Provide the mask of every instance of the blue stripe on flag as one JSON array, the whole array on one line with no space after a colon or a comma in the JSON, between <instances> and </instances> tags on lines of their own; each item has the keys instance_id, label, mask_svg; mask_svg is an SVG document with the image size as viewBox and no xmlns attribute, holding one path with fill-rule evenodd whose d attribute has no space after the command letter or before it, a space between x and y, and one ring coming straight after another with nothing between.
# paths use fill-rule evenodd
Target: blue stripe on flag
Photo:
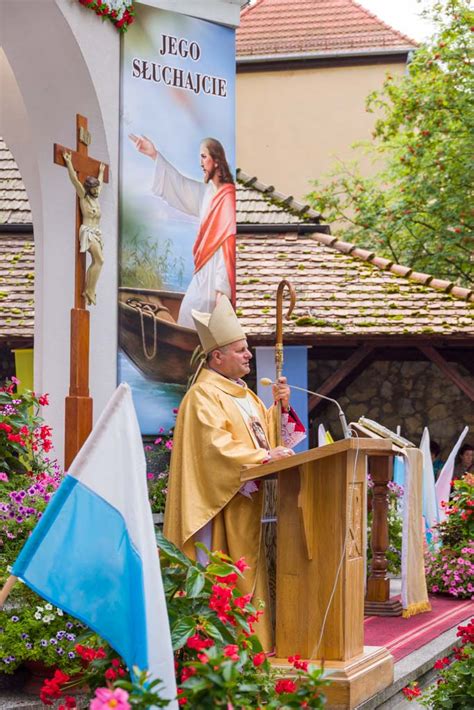
<instances>
[{"instance_id":1,"label":"blue stripe on flag","mask_svg":"<svg viewBox=\"0 0 474 710\"><path fill-rule=\"evenodd\" d=\"M130 538L122 515L102 498L70 476L66 476L62 484L50 502L47 509L15 562L12 573L22 579L41 596L83 622L106 640L124 659L130 669L135 665L142 669L148 669L146 613L141 559Z\"/></svg>"}]
</instances>

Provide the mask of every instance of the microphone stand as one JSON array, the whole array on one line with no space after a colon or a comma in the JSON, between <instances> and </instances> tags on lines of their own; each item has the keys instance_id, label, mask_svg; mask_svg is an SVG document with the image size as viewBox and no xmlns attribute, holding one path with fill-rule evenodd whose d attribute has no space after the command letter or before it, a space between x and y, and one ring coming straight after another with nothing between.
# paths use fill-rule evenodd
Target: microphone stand
<instances>
[{"instance_id":1,"label":"microphone stand","mask_svg":"<svg viewBox=\"0 0 474 710\"><path fill-rule=\"evenodd\" d=\"M312 391L293 385L289 385L290 388L296 389L319 397L325 400L329 401L333 403L337 406L338 410L338 414L341 424L344 436L345 439L353 438L344 413L339 403L334 399L321 394L317 392Z\"/></svg>"}]
</instances>

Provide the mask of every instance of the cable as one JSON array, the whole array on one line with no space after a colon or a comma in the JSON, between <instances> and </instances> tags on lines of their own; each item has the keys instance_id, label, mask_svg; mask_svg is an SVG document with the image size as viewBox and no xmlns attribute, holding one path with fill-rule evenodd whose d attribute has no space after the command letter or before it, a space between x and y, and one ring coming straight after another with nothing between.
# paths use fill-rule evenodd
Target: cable
<instances>
[{"instance_id":1,"label":"cable","mask_svg":"<svg viewBox=\"0 0 474 710\"><path fill-rule=\"evenodd\" d=\"M360 449L359 439L359 435L356 430L350 427L353 431L357 442L354 461L353 474L351 484L351 493L349 499L349 504L346 527L342 552L338 566L333 586L324 615L319 638L317 645L312 649L311 658L318 658L318 653L323 636L329 612L336 590L346 553L350 523L352 519L352 511L354 491L354 487L357 469L358 458Z\"/></svg>"}]
</instances>

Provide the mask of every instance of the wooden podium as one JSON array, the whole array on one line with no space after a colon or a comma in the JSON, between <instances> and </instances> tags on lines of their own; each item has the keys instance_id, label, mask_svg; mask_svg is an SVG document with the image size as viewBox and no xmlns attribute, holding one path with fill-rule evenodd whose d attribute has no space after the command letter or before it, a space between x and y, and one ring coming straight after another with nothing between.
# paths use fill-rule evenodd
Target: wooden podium
<instances>
[{"instance_id":1,"label":"wooden podium","mask_svg":"<svg viewBox=\"0 0 474 710\"><path fill-rule=\"evenodd\" d=\"M330 708L353 708L393 682L393 658L384 647L364 647L364 522L366 515L366 478L367 456L392 455L391 442L383 439L355 438L340 441L277 461L246 469L241 474L242 482L278 474L276 589L276 654L275 665L292 673L286 658L296 654L324 665L332 682L326 692Z\"/></svg>"}]
</instances>

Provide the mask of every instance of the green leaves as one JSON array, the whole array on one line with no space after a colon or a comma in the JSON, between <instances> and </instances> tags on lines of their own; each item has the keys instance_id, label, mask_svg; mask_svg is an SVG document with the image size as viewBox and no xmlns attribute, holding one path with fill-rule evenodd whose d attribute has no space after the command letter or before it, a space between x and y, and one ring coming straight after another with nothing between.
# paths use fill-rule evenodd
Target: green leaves
<instances>
[{"instance_id":1,"label":"green leaves","mask_svg":"<svg viewBox=\"0 0 474 710\"><path fill-rule=\"evenodd\" d=\"M373 142L359 147L375 160L375 177L365 177L357 165L337 165L328 184L314 183L316 189L308 196L314 208L322 212L327 221L339 223L333 230L343 238L376 249L378 253L421 271L467 285L474 283L474 262L472 256L474 177L474 105L472 99L474 88L474 69L471 60L474 50L473 36L474 14L467 0L445 0L432 6L431 14L437 25L437 33L414 53L404 75L387 78L381 91L370 93L366 108L378 116L373 130Z\"/></svg>"},{"instance_id":2,"label":"green leaves","mask_svg":"<svg viewBox=\"0 0 474 710\"><path fill-rule=\"evenodd\" d=\"M198 569L194 567L190 567L188 571L186 579L186 583L185 587L186 595L191 598L198 597L204 587L205 583L205 577L203 573Z\"/></svg>"},{"instance_id":3,"label":"green leaves","mask_svg":"<svg viewBox=\"0 0 474 710\"><path fill-rule=\"evenodd\" d=\"M175 651L183 647L187 640L194 634L196 627L196 620L191 617L187 617L178 620L171 629L172 646Z\"/></svg>"}]
</instances>

